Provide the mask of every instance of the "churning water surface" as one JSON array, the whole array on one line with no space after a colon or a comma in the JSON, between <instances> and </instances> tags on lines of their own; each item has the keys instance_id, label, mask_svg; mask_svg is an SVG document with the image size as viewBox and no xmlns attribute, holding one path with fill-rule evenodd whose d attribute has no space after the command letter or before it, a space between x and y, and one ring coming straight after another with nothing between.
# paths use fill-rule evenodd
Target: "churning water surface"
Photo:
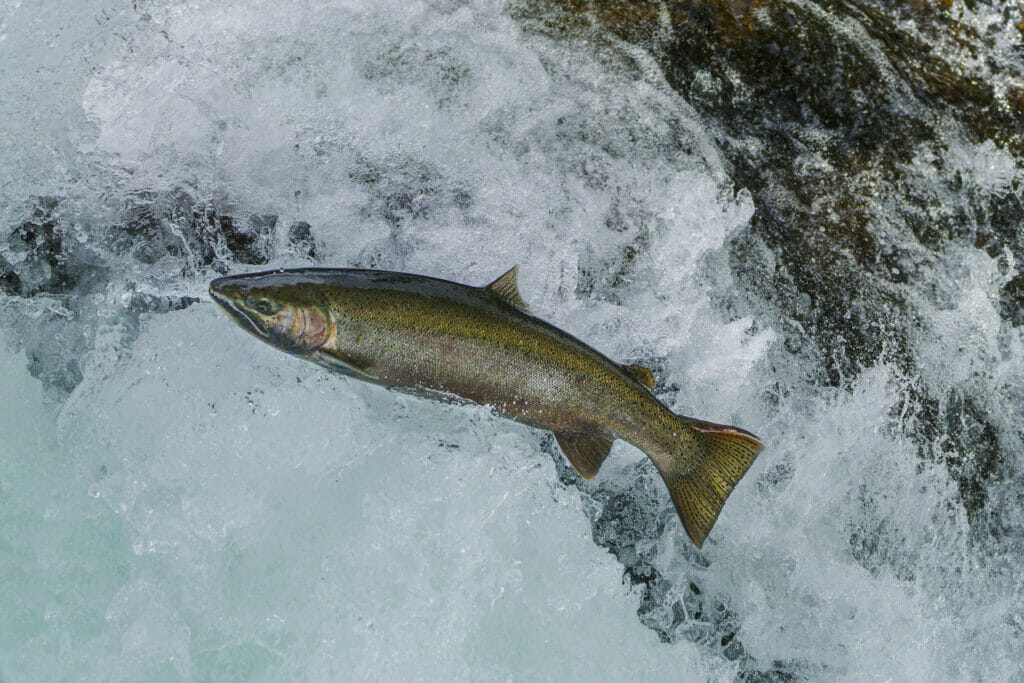
<instances>
[{"instance_id":1,"label":"churning water surface","mask_svg":"<svg viewBox=\"0 0 1024 683\"><path fill-rule=\"evenodd\" d=\"M664 3L429 1L194 2L10 2L0 9L0 369L4 400L0 429L0 677L13 680L310 679L611 680L1024 679L1024 350L1022 156L1022 40L1017 2L898 3L785 1ZM660 397L680 413L751 429L768 445L730 500L702 552L692 548L647 458L620 442L593 483L567 468L551 436L495 417L485 408L446 406L332 376L249 339L207 300L206 283L221 274L307 265L386 268L484 285L516 263L530 309L617 359L654 368Z\"/></svg>"}]
</instances>

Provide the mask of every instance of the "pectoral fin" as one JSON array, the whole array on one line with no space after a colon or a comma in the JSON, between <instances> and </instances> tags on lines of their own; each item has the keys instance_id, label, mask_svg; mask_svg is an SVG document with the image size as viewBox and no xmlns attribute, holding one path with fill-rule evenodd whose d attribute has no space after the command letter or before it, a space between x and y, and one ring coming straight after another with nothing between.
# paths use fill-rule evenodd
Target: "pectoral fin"
<instances>
[{"instance_id":1,"label":"pectoral fin","mask_svg":"<svg viewBox=\"0 0 1024 683\"><path fill-rule=\"evenodd\" d=\"M649 389L655 388L655 379L652 371L645 367L640 365L624 365L623 368L629 375Z\"/></svg>"},{"instance_id":2,"label":"pectoral fin","mask_svg":"<svg viewBox=\"0 0 1024 683\"><path fill-rule=\"evenodd\" d=\"M330 370L359 379L377 382L379 379L371 366L359 363L353 359L344 359L332 353L321 350L311 355L310 359L322 366Z\"/></svg>"},{"instance_id":3,"label":"pectoral fin","mask_svg":"<svg viewBox=\"0 0 1024 683\"><path fill-rule=\"evenodd\" d=\"M590 480L596 475L601 465L609 453L614 440L602 435L594 434L556 433L555 437L565 455L577 472L585 479Z\"/></svg>"}]
</instances>

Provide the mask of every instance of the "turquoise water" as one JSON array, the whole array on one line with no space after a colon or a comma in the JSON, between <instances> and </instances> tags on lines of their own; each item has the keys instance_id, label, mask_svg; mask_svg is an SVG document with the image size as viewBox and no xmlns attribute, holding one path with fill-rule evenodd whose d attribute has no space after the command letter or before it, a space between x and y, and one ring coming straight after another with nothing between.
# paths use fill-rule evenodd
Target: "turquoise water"
<instances>
[{"instance_id":1,"label":"turquoise water","mask_svg":"<svg viewBox=\"0 0 1024 683\"><path fill-rule=\"evenodd\" d=\"M9 613L2 630L2 670L12 680L40 680L78 677L120 680L260 678L502 677L506 676L627 677L638 668L653 676L670 676L683 656L691 670L704 670L694 646L667 649L635 619L636 599L622 583L616 561L592 543L578 493L554 485L554 468L529 430L512 427L489 436L467 436L495 420L481 411L453 410L376 391L360 395L297 364L282 369L314 385L295 402L294 378L278 374L269 353L261 390L239 374L233 335L203 338L203 331L224 322L210 307L170 315L149 328L135 344L139 355L79 406L65 406L59 428L19 355L3 354L3 378L16 402L3 416L3 599ZM579 643L607 640L613 624L616 637L583 658ZM437 444L442 440L459 442L455 452ZM192 370L198 356L206 359L202 373ZM393 420L404 428L384 429Z\"/></svg>"}]
</instances>

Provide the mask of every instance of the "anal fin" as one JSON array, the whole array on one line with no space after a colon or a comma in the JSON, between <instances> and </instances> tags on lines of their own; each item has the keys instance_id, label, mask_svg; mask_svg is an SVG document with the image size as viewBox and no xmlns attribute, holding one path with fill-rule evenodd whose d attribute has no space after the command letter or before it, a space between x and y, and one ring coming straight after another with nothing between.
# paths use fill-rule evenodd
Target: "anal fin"
<instances>
[{"instance_id":1,"label":"anal fin","mask_svg":"<svg viewBox=\"0 0 1024 683\"><path fill-rule=\"evenodd\" d=\"M599 434L555 433L556 439L563 452L576 471L585 479L590 480L596 475L601 465L608 455L613 444L613 439Z\"/></svg>"}]
</instances>

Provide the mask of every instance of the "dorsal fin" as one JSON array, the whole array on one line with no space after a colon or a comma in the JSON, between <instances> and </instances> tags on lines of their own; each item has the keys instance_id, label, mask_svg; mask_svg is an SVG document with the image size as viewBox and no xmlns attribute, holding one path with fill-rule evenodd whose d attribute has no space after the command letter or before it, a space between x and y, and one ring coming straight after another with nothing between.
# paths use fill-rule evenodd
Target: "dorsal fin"
<instances>
[{"instance_id":1,"label":"dorsal fin","mask_svg":"<svg viewBox=\"0 0 1024 683\"><path fill-rule=\"evenodd\" d=\"M518 270L519 266L517 264L504 274L488 285L485 288L512 305L525 311L529 309L526 304L522 299L518 290L517 282Z\"/></svg>"},{"instance_id":2,"label":"dorsal fin","mask_svg":"<svg viewBox=\"0 0 1024 683\"><path fill-rule=\"evenodd\" d=\"M614 439L598 434L555 433L556 440L567 458L578 473L585 479L590 480L596 475L601 465L609 453Z\"/></svg>"},{"instance_id":3,"label":"dorsal fin","mask_svg":"<svg viewBox=\"0 0 1024 683\"><path fill-rule=\"evenodd\" d=\"M623 368L629 375L649 389L654 389L655 385L655 379L652 371L645 367L640 365L624 365Z\"/></svg>"}]
</instances>

